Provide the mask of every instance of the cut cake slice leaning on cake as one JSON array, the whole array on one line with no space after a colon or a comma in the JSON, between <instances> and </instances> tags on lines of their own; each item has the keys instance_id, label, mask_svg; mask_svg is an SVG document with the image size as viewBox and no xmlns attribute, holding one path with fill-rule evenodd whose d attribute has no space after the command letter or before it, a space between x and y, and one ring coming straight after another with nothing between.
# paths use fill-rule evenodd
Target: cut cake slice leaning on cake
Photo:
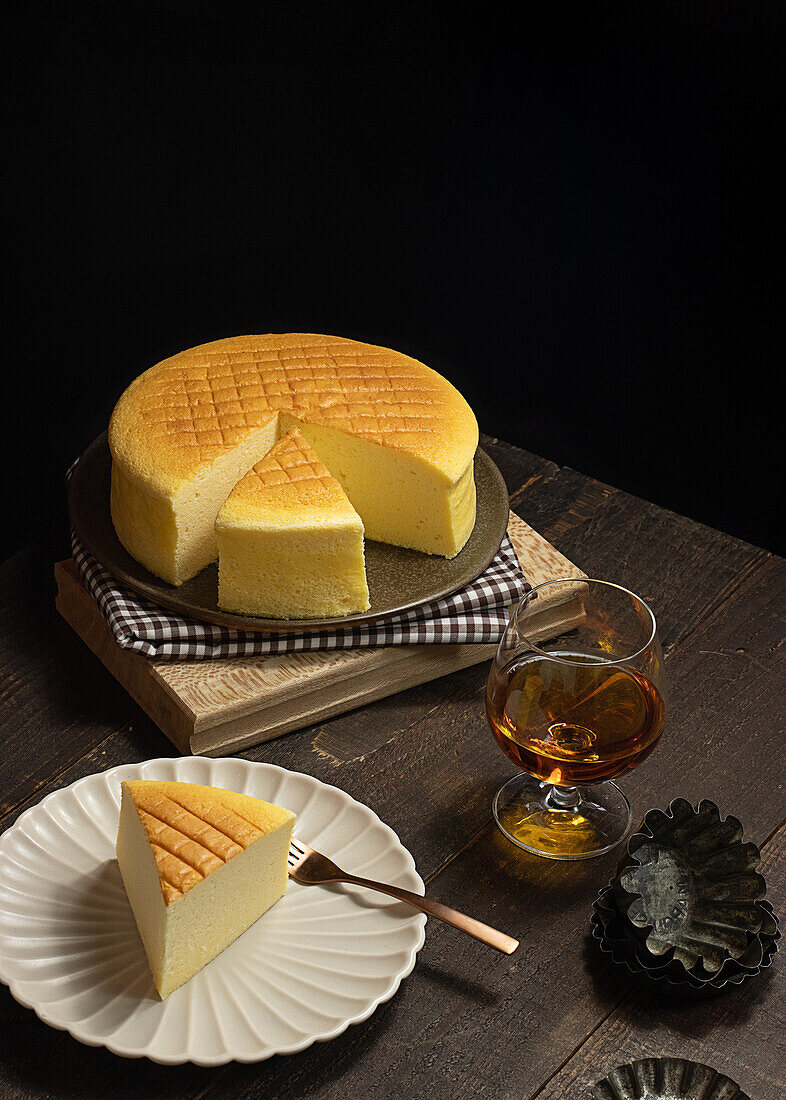
<instances>
[{"instance_id":1,"label":"cut cake slice leaning on cake","mask_svg":"<svg viewBox=\"0 0 786 1100\"><path fill-rule=\"evenodd\" d=\"M287 858L295 815L282 807L242 794L196 784L144 780L124 782L116 851L121 874L158 992L163 1000L232 943L285 893L288 881Z\"/></svg>"},{"instance_id":2,"label":"cut cake slice leaning on cake","mask_svg":"<svg viewBox=\"0 0 786 1100\"><path fill-rule=\"evenodd\" d=\"M219 555L219 606L224 609L263 617L288 618L337 617L370 608L364 561L364 525L338 481L332 477L298 429L292 427L237 485L220 511L215 525Z\"/></svg>"}]
</instances>

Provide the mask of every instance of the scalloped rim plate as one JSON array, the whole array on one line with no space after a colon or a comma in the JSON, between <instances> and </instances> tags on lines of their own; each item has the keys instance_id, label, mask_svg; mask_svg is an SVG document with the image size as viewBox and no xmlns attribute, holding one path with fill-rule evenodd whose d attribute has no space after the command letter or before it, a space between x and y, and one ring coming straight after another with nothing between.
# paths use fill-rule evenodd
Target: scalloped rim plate
<instances>
[{"instance_id":1,"label":"scalloped rim plate","mask_svg":"<svg viewBox=\"0 0 786 1100\"><path fill-rule=\"evenodd\" d=\"M290 881L286 895L216 959L163 1003L158 999L116 863L114 849L122 778L156 778L221 786L285 805L298 815L296 834L352 871L424 893L413 859L394 833L373 811L341 790L308 776L272 765L229 758L186 757L125 765L80 779L24 812L0 838L0 976L20 1004L33 1009L45 1023L70 1033L76 1039L126 1057L146 1057L158 1063L215 1066L232 1061L257 1062L277 1054L298 1053L317 1041L326 1041L370 1017L378 1005L391 998L412 969L425 935L426 916L382 896L354 886L306 887Z\"/></svg>"}]
</instances>

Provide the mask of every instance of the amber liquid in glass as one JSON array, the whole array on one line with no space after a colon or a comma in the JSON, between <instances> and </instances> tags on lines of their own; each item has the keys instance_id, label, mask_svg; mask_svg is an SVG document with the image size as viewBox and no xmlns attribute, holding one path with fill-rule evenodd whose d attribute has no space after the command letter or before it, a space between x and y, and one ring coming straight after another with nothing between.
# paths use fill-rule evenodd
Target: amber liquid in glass
<instances>
[{"instance_id":1,"label":"amber liquid in glass","mask_svg":"<svg viewBox=\"0 0 786 1100\"><path fill-rule=\"evenodd\" d=\"M535 655L514 660L490 686L486 704L490 725L501 748L519 767L535 777L554 784L568 786L609 780L640 764L655 747L665 724L665 704L655 685L634 669L600 664L589 655L564 653L562 663Z\"/></svg>"}]
</instances>

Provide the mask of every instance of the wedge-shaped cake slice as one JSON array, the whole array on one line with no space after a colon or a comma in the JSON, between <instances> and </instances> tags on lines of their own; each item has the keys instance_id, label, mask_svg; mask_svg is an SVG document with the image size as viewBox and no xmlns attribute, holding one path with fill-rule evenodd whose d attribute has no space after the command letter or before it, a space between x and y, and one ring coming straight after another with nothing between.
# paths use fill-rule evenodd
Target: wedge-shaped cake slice
<instances>
[{"instance_id":1,"label":"wedge-shaped cake slice","mask_svg":"<svg viewBox=\"0 0 786 1100\"><path fill-rule=\"evenodd\" d=\"M298 429L292 427L235 487L217 516L216 531L219 555L219 606L227 610L264 617L287 618L337 617L370 608L364 561L364 525L337 480L332 477Z\"/></svg>"},{"instance_id":2,"label":"wedge-shaped cake slice","mask_svg":"<svg viewBox=\"0 0 786 1100\"><path fill-rule=\"evenodd\" d=\"M116 857L158 992L163 999L198 972L243 933L285 893L288 881L287 858L295 815L282 807L245 795L203 785L158 781L123 781Z\"/></svg>"}]
</instances>

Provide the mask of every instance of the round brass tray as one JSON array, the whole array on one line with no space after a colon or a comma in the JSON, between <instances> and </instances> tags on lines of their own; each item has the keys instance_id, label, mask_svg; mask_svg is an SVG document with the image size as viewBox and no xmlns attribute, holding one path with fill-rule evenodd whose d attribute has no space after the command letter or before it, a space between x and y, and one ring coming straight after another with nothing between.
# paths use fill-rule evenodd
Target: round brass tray
<instances>
[{"instance_id":1,"label":"round brass tray","mask_svg":"<svg viewBox=\"0 0 786 1100\"><path fill-rule=\"evenodd\" d=\"M158 605L188 617L241 630L269 633L313 632L365 624L443 598L468 585L480 575L496 555L507 528L510 501L502 475L490 457L479 448L473 461L477 493L477 516L474 530L462 551L451 560L369 540L364 544L371 610L338 618L287 620L246 616L223 611L217 606L217 562L210 565L180 587L171 586L148 571L128 553L117 538L109 513L111 457L105 432L90 445L74 467L68 488L71 522L83 546L124 585Z\"/></svg>"}]
</instances>

